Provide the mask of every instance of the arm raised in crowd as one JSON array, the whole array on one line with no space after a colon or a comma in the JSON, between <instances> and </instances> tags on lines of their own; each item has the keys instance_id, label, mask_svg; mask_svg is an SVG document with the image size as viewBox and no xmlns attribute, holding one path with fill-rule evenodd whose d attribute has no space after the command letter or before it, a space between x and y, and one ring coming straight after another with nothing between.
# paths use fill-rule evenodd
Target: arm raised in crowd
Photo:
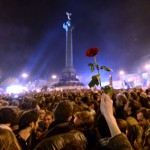
<instances>
[{"instance_id":1,"label":"arm raised in crowd","mask_svg":"<svg viewBox=\"0 0 150 150\"><path fill-rule=\"evenodd\" d=\"M113 102L109 96L103 93L101 97L101 99L100 108L101 112L105 118L107 123L108 124L111 135L111 139L108 144L108 148L109 146L111 150L112 149L119 150L119 149L126 150L132 150L132 147L125 135L121 133L121 132L117 124L115 117L113 115Z\"/></svg>"},{"instance_id":2,"label":"arm raised in crowd","mask_svg":"<svg viewBox=\"0 0 150 150\"><path fill-rule=\"evenodd\" d=\"M117 124L115 117L113 115L113 102L109 96L105 94L102 94L100 106L101 113L103 114L106 120L109 127L110 132L112 137L113 137L121 133L121 132Z\"/></svg>"}]
</instances>

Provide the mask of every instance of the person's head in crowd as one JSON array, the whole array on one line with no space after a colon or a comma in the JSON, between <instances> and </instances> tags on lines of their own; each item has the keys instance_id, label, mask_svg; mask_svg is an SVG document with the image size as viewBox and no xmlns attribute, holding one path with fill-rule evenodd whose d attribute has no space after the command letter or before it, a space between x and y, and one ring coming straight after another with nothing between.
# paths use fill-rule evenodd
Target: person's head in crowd
<instances>
[{"instance_id":1,"label":"person's head in crowd","mask_svg":"<svg viewBox=\"0 0 150 150\"><path fill-rule=\"evenodd\" d=\"M123 93L126 97L128 100L130 97L129 91L124 91Z\"/></svg>"},{"instance_id":2,"label":"person's head in crowd","mask_svg":"<svg viewBox=\"0 0 150 150\"><path fill-rule=\"evenodd\" d=\"M145 90L145 92L149 98L150 96L150 88L149 88Z\"/></svg>"},{"instance_id":3,"label":"person's head in crowd","mask_svg":"<svg viewBox=\"0 0 150 150\"><path fill-rule=\"evenodd\" d=\"M116 99L116 106L119 107L125 107L123 106L127 103L127 99L125 95L123 94L117 94Z\"/></svg>"},{"instance_id":4,"label":"person's head in crowd","mask_svg":"<svg viewBox=\"0 0 150 150\"><path fill-rule=\"evenodd\" d=\"M49 126L53 121L53 112L47 111L44 117L44 120L46 124L46 128L50 127Z\"/></svg>"},{"instance_id":5,"label":"person's head in crowd","mask_svg":"<svg viewBox=\"0 0 150 150\"><path fill-rule=\"evenodd\" d=\"M0 124L3 124L9 126L9 127L14 124L14 121L15 123L17 119L17 115L13 109L14 108L8 107L4 107L0 109Z\"/></svg>"},{"instance_id":6,"label":"person's head in crowd","mask_svg":"<svg viewBox=\"0 0 150 150\"><path fill-rule=\"evenodd\" d=\"M59 120L64 121L70 121L72 119L73 111L73 107L71 103L71 102L64 100L66 101L62 101L58 103L54 111L54 120L57 121L61 121Z\"/></svg>"},{"instance_id":7,"label":"person's head in crowd","mask_svg":"<svg viewBox=\"0 0 150 150\"><path fill-rule=\"evenodd\" d=\"M99 102L94 100L90 100L92 101L89 101L88 106L94 110L96 111L94 112L98 112L99 110Z\"/></svg>"},{"instance_id":8,"label":"person's head in crowd","mask_svg":"<svg viewBox=\"0 0 150 150\"><path fill-rule=\"evenodd\" d=\"M127 103L125 104L124 109L127 113L128 116L132 116L132 117L136 118L136 113L139 108L139 106L138 102L132 99L129 99Z\"/></svg>"},{"instance_id":9,"label":"person's head in crowd","mask_svg":"<svg viewBox=\"0 0 150 150\"><path fill-rule=\"evenodd\" d=\"M73 112L74 115L76 112L83 110L82 109L79 105L74 102L72 102Z\"/></svg>"},{"instance_id":10,"label":"person's head in crowd","mask_svg":"<svg viewBox=\"0 0 150 150\"><path fill-rule=\"evenodd\" d=\"M3 101L2 106L9 106L9 102L7 101Z\"/></svg>"},{"instance_id":11,"label":"person's head in crowd","mask_svg":"<svg viewBox=\"0 0 150 150\"><path fill-rule=\"evenodd\" d=\"M29 128L32 130L33 128L33 130L37 128L37 124L39 116L39 113L37 111L33 110L28 110L30 111L25 111L20 117L18 123L19 127L19 131L24 129Z\"/></svg>"},{"instance_id":12,"label":"person's head in crowd","mask_svg":"<svg viewBox=\"0 0 150 150\"><path fill-rule=\"evenodd\" d=\"M148 98L141 95L139 98L139 101L140 107L150 108L150 106Z\"/></svg>"},{"instance_id":13,"label":"person's head in crowd","mask_svg":"<svg viewBox=\"0 0 150 150\"><path fill-rule=\"evenodd\" d=\"M13 106L15 106L19 107L19 101L17 100L13 100L12 103Z\"/></svg>"},{"instance_id":14,"label":"person's head in crowd","mask_svg":"<svg viewBox=\"0 0 150 150\"><path fill-rule=\"evenodd\" d=\"M134 101L138 101L138 96L136 92L135 91L131 91L130 94L131 99L136 100Z\"/></svg>"},{"instance_id":15,"label":"person's head in crowd","mask_svg":"<svg viewBox=\"0 0 150 150\"><path fill-rule=\"evenodd\" d=\"M97 101L92 100L90 101L88 101L88 102L84 104L84 102L81 106L82 110L85 111L87 110L88 111L93 115L96 115L96 112L94 108L96 106L94 104L96 103L93 103Z\"/></svg>"},{"instance_id":16,"label":"person's head in crowd","mask_svg":"<svg viewBox=\"0 0 150 150\"><path fill-rule=\"evenodd\" d=\"M95 93L94 92L93 97L94 100L99 102L100 101L100 97L101 97L99 93Z\"/></svg>"},{"instance_id":17,"label":"person's head in crowd","mask_svg":"<svg viewBox=\"0 0 150 150\"><path fill-rule=\"evenodd\" d=\"M147 98L147 94L143 91L144 92L141 92L139 96L146 98Z\"/></svg>"},{"instance_id":18,"label":"person's head in crowd","mask_svg":"<svg viewBox=\"0 0 150 150\"><path fill-rule=\"evenodd\" d=\"M81 104L86 104L90 101L89 100L88 96L85 96L81 98Z\"/></svg>"},{"instance_id":19,"label":"person's head in crowd","mask_svg":"<svg viewBox=\"0 0 150 150\"><path fill-rule=\"evenodd\" d=\"M15 119L14 117L12 123L11 124L11 128L13 131L14 132L18 130L18 119L20 112L20 110L18 106L7 106L13 109L16 115Z\"/></svg>"},{"instance_id":20,"label":"person's head in crowd","mask_svg":"<svg viewBox=\"0 0 150 150\"><path fill-rule=\"evenodd\" d=\"M18 116L20 112L20 108L17 106L7 106L13 109Z\"/></svg>"},{"instance_id":21,"label":"person's head in crowd","mask_svg":"<svg viewBox=\"0 0 150 150\"><path fill-rule=\"evenodd\" d=\"M83 110L86 110L90 111L90 107L88 105L90 101L88 96L83 96L85 97L81 97L80 104L81 102L81 106Z\"/></svg>"},{"instance_id":22,"label":"person's head in crowd","mask_svg":"<svg viewBox=\"0 0 150 150\"><path fill-rule=\"evenodd\" d=\"M25 111L30 109L31 108L29 103L25 102L24 102L19 106L21 110L25 110Z\"/></svg>"},{"instance_id":23,"label":"person's head in crowd","mask_svg":"<svg viewBox=\"0 0 150 150\"><path fill-rule=\"evenodd\" d=\"M121 119L116 119L116 121L120 130L122 130L120 131L126 135L127 135L127 122L125 120Z\"/></svg>"},{"instance_id":24,"label":"person's head in crowd","mask_svg":"<svg viewBox=\"0 0 150 150\"><path fill-rule=\"evenodd\" d=\"M36 109L38 112L40 109L40 108L38 104L38 101L36 100L32 100L31 103L31 107L32 109Z\"/></svg>"},{"instance_id":25,"label":"person's head in crowd","mask_svg":"<svg viewBox=\"0 0 150 150\"><path fill-rule=\"evenodd\" d=\"M47 129L46 124L46 122L42 120L43 121L39 121L38 124L38 126L36 132L36 137L37 139L41 138L43 134L44 134Z\"/></svg>"},{"instance_id":26,"label":"person's head in crowd","mask_svg":"<svg viewBox=\"0 0 150 150\"><path fill-rule=\"evenodd\" d=\"M150 109L142 108L141 109L137 111L137 119L139 123L143 128L144 129L148 127L149 125L150 127Z\"/></svg>"},{"instance_id":27,"label":"person's head in crowd","mask_svg":"<svg viewBox=\"0 0 150 150\"><path fill-rule=\"evenodd\" d=\"M81 112L76 112L74 115L75 119L74 117L74 125L77 127L81 127L82 128L83 127L88 128L93 127L94 123L94 116L92 115L91 114L89 111L79 111Z\"/></svg>"},{"instance_id":28,"label":"person's head in crowd","mask_svg":"<svg viewBox=\"0 0 150 150\"><path fill-rule=\"evenodd\" d=\"M45 96L42 96L41 99L42 102L45 102L46 100Z\"/></svg>"},{"instance_id":29,"label":"person's head in crowd","mask_svg":"<svg viewBox=\"0 0 150 150\"><path fill-rule=\"evenodd\" d=\"M45 107L41 107L39 111L39 120L44 120L44 117L46 113L46 108Z\"/></svg>"},{"instance_id":30,"label":"person's head in crowd","mask_svg":"<svg viewBox=\"0 0 150 150\"><path fill-rule=\"evenodd\" d=\"M0 150L21 150L21 149L16 138L16 137L12 131L8 129L3 126L0 126Z\"/></svg>"}]
</instances>

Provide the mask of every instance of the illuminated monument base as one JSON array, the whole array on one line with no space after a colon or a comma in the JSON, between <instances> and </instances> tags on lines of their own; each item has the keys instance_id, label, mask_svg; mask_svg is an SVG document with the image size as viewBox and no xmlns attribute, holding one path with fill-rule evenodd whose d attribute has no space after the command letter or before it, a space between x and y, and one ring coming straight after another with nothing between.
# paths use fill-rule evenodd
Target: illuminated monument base
<instances>
[{"instance_id":1,"label":"illuminated monument base","mask_svg":"<svg viewBox=\"0 0 150 150\"><path fill-rule=\"evenodd\" d=\"M63 71L62 76L58 83L57 83L54 85L52 86L55 87L70 86L84 86L84 84L79 81L80 80L76 78L76 72L74 68L70 67L71 68L65 68Z\"/></svg>"}]
</instances>

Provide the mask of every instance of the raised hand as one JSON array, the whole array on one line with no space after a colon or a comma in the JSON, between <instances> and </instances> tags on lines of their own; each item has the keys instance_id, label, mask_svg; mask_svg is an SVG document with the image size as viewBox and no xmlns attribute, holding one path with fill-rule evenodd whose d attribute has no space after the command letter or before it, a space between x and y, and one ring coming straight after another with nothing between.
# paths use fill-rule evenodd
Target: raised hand
<instances>
[{"instance_id":1,"label":"raised hand","mask_svg":"<svg viewBox=\"0 0 150 150\"><path fill-rule=\"evenodd\" d=\"M113 102L109 96L107 94L103 93L102 92L100 107L101 112L106 118L107 116L108 115L113 115Z\"/></svg>"}]
</instances>

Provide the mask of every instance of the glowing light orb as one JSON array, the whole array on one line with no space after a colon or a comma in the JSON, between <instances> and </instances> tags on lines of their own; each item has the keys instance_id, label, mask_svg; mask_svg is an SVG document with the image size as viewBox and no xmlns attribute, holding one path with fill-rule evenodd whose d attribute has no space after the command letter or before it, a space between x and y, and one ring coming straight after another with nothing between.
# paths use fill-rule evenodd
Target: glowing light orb
<instances>
[{"instance_id":1,"label":"glowing light orb","mask_svg":"<svg viewBox=\"0 0 150 150\"><path fill-rule=\"evenodd\" d=\"M27 78L28 76L28 74L24 73L22 75L23 78Z\"/></svg>"},{"instance_id":2,"label":"glowing light orb","mask_svg":"<svg viewBox=\"0 0 150 150\"><path fill-rule=\"evenodd\" d=\"M56 79L58 77L56 75L52 75L52 79Z\"/></svg>"}]
</instances>

